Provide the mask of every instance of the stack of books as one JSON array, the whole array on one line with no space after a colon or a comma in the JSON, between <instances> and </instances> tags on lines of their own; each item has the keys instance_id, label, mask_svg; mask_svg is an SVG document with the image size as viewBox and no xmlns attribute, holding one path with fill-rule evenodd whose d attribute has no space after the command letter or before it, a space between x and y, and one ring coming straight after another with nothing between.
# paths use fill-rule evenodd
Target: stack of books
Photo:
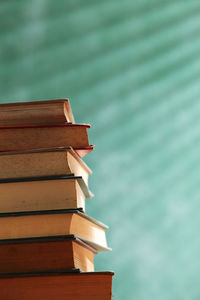
<instances>
[{"instance_id":1,"label":"stack of books","mask_svg":"<svg viewBox=\"0 0 200 300\"><path fill-rule=\"evenodd\" d=\"M108 227L85 214L85 199L93 196L88 187L88 177L92 172L81 158L94 149L89 143L87 129L91 126L87 124L76 124L67 98L62 100L40 101L21 103L0 104L0 251L0 298L4 300L48 300L52 299L63 300L110 300L112 291L112 280L113 272L94 272L94 255L101 251L110 250L107 245L105 232Z\"/></svg>"}]
</instances>

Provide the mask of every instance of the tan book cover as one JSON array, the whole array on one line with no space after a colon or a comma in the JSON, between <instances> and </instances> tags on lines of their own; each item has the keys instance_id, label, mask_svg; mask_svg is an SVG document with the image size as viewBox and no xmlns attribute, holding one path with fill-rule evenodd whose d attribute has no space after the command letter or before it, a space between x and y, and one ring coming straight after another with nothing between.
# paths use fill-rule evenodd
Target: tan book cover
<instances>
[{"instance_id":1,"label":"tan book cover","mask_svg":"<svg viewBox=\"0 0 200 300\"><path fill-rule=\"evenodd\" d=\"M86 243L93 247L98 251L107 251L111 249L107 247L107 243L105 231L108 227L102 223L82 213L78 210L62 210L58 212L56 211L17 213L1 214L0 221L0 240L13 239L40 237L62 236L69 235L75 235Z\"/></svg>"},{"instance_id":2,"label":"tan book cover","mask_svg":"<svg viewBox=\"0 0 200 300\"><path fill-rule=\"evenodd\" d=\"M91 198L93 195L88 188L84 181L82 177L78 176L47 176L45 177L22 178L14 179L8 179L0 180L0 193L1 197L0 206L0 212L3 213L29 211L54 210L77 208L82 208L83 212L85 209L85 198Z\"/></svg>"},{"instance_id":3,"label":"tan book cover","mask_svg":"<svg viewBox=\"0 0 200 300\"><path fill-rule=\"evenodd\" d=\"M41 149L22 151L18 151L0 152L0 179L14 178L33 177L51 176L66 175L73 175L82 177L86 185L88 185L88 177L92 172L71 147L58 147L60 148Z\"/></svg>"}]
</instances>

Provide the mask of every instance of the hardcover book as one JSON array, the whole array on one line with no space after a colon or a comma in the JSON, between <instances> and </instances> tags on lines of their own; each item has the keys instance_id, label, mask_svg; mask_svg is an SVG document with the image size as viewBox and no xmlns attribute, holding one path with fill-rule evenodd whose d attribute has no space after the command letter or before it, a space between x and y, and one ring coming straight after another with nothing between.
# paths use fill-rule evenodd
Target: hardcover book
<instances>
[{"instance_id":1,"label":"hardcover book","mask_svg":"<svg viewBox=\"0 0 200 300\"><path fill-rule=\"evenodd\" d=\"M94 256L97 252L95 249L82 241L74 235L70 235L68 236L37 238L31 238L14 240L0 241L0 274L24 273L37 272L62 272L71 271L75 269L78 271L89 272L94 271Z\"/></svg>"},{"instance_id":2,"label":"hardcover book","mask_svg":"<svg viewBox=\"0 0 200 300\"><path fill-rule=\"evenodd\" d=\"M62 125L51 125L29 126L7 127L0 127L0 151L18 151L39 149L59 147L64 147L71 146L72 148L79 149L88 150L92 147L89 144L87 130L91 126L87 124L64 124Z\"/></svg>"},{"instance_id":3,"label":"hardcover book","mask_svg":"<svg viewBox=\"0 0 200 300\"><path fill-rule=\"evenodd\" d=\"M39 237L66 236L64 235L76 235L80 239L94 248L98 251L106 251L110 250L107 245L105 231L108 227L102 223L88 216L76 209L70 210L50 211L17 213L3 214L0 215L0 240L17 239Z\"/></svg>"},{"instance_id":4,"label":"hardcover book","mask_svg":"<svg viewBox=\"0 0 200 300\"><path fill-rule=\"evenodd\" d=\"M93 196L93 195L89 190L82 177L78 176L47 176L43 177L14 178L4 179L0 180L0 193L1 197L0 206L0 213L4 213L26 211L56 210L74 208L81 208L85 211L85 198L89 198Z\"/></svg>"},{"instance_id":5,"label":"hardcover book","mask_svg":"<svg viewBox=\"0 0 200 300\"><path fill-rule=\"evenodd\" d=\"M45 274L47 275L42 274L25 276L23 274L22 276L0 277L0 283L1 299L4 300L53 300L57 299L62 300L111 300L112 294L112 276L115 274L112 272L90 272L88 273Z\"/></svg>"},{"instance_id":6,"label":"hardcover book","mask_svg":"<svg viewBox=\"0 0 200 300\"><path fill-rule=\"evenodd\" d=\"M0 126L6 126L33 125L52 124L75 123L73 114L72 113L69 101L68 99L60 99L56 100L48 100L27 102L7 103L0 104Z\"/></svg>"},{"instance_id":7,"label":"hardcover book","mask_svg":"<svg viewBox=\"0 0 200 300\"><path fill-rule=\"evenodd\" d=\"M86 185L88 185L88 177L92 172L71 147L58 147L60 148L41 149L22 151L18 151L0 152L0 179L32 177L54 176L67 175L73 175L82 177Z\"/></svg>"}]
</instances>

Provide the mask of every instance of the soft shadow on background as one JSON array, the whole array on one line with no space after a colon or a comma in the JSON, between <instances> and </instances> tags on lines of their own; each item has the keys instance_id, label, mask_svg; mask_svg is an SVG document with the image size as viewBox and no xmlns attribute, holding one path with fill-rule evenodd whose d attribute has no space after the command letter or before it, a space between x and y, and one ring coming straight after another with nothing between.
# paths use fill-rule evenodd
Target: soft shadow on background
<instances>
[{"instance_id":1,"label":"soft shadow on background","mask_svg":"<svg viewBox=\"0 0 200 300\"><path fill-rule=\"evenodd\" d=\"M72 0L66 1L44 0L18 1L10 0L0 2L0 102L25 101L69 97L76 121L90 123L93 127L89 130L90 140L96 146L95 151L87 156L85 160L94 172L89 181L91 189L95 194L95 198L87 201L87 213L111 226L107 234L109 245L113 248L113 252L100 254L95 258L96 270L115 270L113 292L115 300L161 300L200 300L199 278L200 272L200 240L199 236L200 216L200 86L199 78L200 72L200 1L194 1L129 0L119 1L89 1Z\"/></svg>"}]
</instances>

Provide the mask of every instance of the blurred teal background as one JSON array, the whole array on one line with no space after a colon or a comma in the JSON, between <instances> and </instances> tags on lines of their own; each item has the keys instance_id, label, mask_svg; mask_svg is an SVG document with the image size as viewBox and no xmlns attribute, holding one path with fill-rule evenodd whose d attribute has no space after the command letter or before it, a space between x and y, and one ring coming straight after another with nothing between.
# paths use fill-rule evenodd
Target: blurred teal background
<instances>
[{"instance_id":1,"label":"blurred teal background","mask_svg":"<svg viewBox=\"0 0 200 300\"><path fill-rule=\"evenodd\" d=\"M20 1L9 0L0 2L0 102L25 101L69 97L76 121L92 123L92 127L89 131L91 143L95 143L96 149L84 159L94 172L90 179L90 186L96 197L87 201L87 213L110 226L107 236L113 252L96 255L96 270L115 270L113 292L115 300L200 300L199 278L200 274L200 239L199 235L200 217L200 53L200 1L129 0L119 1L42 0Z\"/></svg>"}]
</instances>

